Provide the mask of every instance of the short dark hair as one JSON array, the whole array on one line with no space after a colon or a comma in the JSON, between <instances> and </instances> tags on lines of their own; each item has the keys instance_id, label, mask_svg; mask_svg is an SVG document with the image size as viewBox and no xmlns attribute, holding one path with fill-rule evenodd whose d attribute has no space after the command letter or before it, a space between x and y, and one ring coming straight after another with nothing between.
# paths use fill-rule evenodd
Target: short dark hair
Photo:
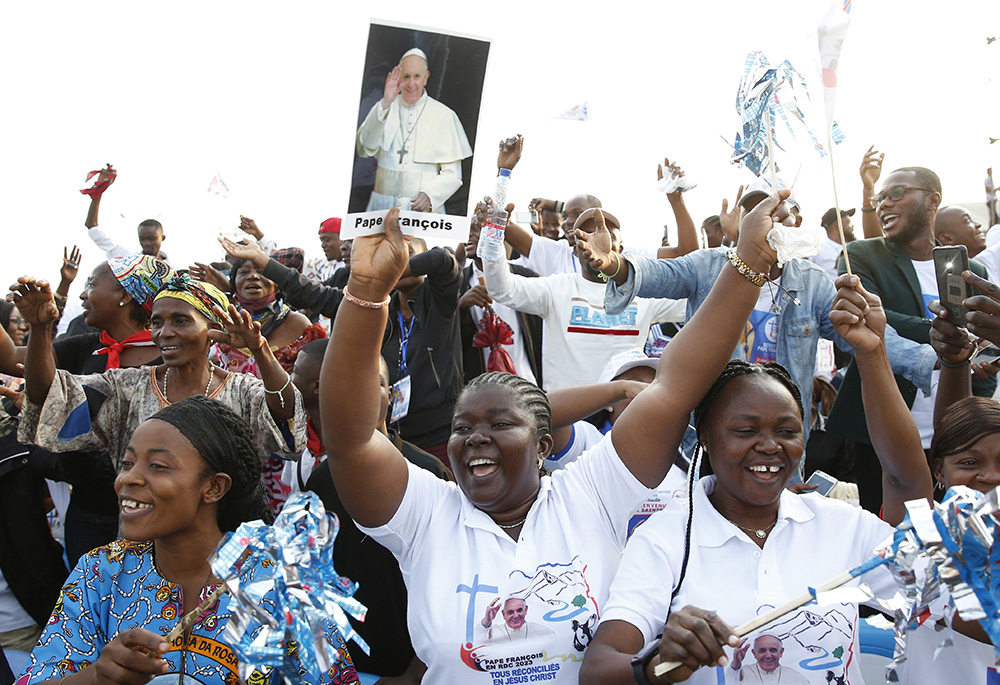
<instances>
[{"instance_id":1,"label":"short dark hair","mask_svg":"<svg viewBox=\"0 0 1000 685\"><path fill-rule=\"evenodd\" d=\"M221 402L201 395L196 395L169 405L150 417L171 424L184 435L207 463L209 473L226 473L233 482L229 490L218 503L217 522L221 531L234 531L242 522L260 519L269 524L274 520L267 503L267 496L261 480L261 458L251 439L252 432L246 422Z\"/></svg>"},{"instance_id":2,"label":"short dark hair","mask_svg":"<svg viewBox=\"0 0 1000 685\"><path fill-rule=\"evenodd\" d=\"M900 172L907 172L915 174L917 181L921 187L930 189L938 194L942 194L942 188L939 176L934 172L928 168L913 166L915 167L904 167L894 170L893 173Z\"/></svg>"},{"instance_id":3,"label":"short dark hair","mask_svg":"<svg viewBox=\"0 0 1000 685\"><path fill-rule=\"evenodd\" d=\"M138 224L138 228L147 227L151 227L158 230L162 233L163 229L162 224L158 220L152 219L147 219Z\"/></svg>"},{"instance_id":4,"label":"short dark hair","mask_svg":"<svg viewBox=\"0 0 1000 685\"><path fill-rule=\"evenodd\" d=\"M489 372L473 378L465 387L459 397L458 402L468 393L489 386L495 386L510 390L515 396L518 406L533 414L535 419L537 434L540 435L551 432L551 408L546 394L535 384L530 381L513 374L505 372Z\"/></svg>"},{"instance_id":5,"label":"short dark hair","mask_svg":"<svg viewBox=\"0 0 1000 685\"><path fill-rule=\"evenodd\" d=\"M322 364L329 342L329 338L319 338L308 343L300 349L298 355L303 356Z\"/></svg>"}]
</instances>

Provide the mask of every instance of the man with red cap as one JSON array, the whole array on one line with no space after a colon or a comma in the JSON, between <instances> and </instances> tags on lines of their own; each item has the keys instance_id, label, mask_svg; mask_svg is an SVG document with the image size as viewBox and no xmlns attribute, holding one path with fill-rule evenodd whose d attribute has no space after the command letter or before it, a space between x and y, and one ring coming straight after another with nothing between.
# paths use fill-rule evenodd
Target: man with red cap
<instances>
[{"instance_id":1,"label":"man with red cap","mask_svg":"<svg viewBox=\"0 0 1000 685\"><path fill-rule=\"evenodd\" d=\"M315 257L308 260L305 265L304 276L319 283L327 282L335 273L346 265L341 253L342 241L340 237L341 225L341 219L334 217L321 222L319 229L319 236L321 247L324 253L322 257Z\"/></svg>"}]
</instances>

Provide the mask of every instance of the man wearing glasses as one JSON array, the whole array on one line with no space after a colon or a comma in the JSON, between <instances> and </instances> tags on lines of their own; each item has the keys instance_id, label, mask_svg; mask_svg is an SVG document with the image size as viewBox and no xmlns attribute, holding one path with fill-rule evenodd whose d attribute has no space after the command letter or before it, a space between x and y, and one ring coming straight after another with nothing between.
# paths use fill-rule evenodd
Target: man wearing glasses
<instances>
[{"instance_id":1,"label":"man wearing glasses","mask_svg":"<svg viewBox=\"0 0 1000 685\"><path fill-rule=\"evenodd\" d=\"M902 336L921 343L928 343L932 314L927 308L929 301L939 299L932 249L935 245L934 231L935 219L942 197L940 180L934 172L922 167L904 167L894 171L886 178L880 191L871 197L865 211L874 211L885 236L851 242L846 246L853 273L860 278L864 288L880 297L889 324ZM881 504L881 470L869 437L862 404L860 378L856 365L852 359L829 418L828 429L847 436L847 456L853 459L863 507L878 514ZM933 371L929 384L918 387L906 380L896 378L901 394L911 408L926 450L933 432L933 410L938 371ZM992 378L986 381L973 380L973 389L976 395L991 396L997 382ZM971 270L985 278L986 270L980 263L971 261ZM838 261L838 274L847 273L843 254Z\"/></svg>"}]
</instances>

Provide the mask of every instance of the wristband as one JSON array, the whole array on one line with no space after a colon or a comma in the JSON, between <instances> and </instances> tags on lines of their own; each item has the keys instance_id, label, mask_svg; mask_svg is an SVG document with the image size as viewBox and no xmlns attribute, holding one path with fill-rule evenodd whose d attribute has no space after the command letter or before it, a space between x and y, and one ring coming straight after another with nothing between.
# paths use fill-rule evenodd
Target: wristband
<instances>
[{"instance_id":1,"label":"wristband","mask_svg":"<svg viewBox=\"0 0 1000 685\"><path fill-rule=\"evenodd\" d=\"M874 212L876 208L869 206L862 206L861 209L862 212Z\"/></svg>"},{"instance_id":2,"label":"wristband","mask_svg":"<svg viewBox=\"0 0 1000 685\"><path fill-rule=\"evenodd\" d=\"M621 269L622 263L621 257L619 256L617 252L610 252L615 258L617 265L615 272L609 276L601 272L597 272L600 279L605 282L612 280L618 275Z\"/></svg>"},{"instance_id":3,"label":"wristband","mask_svg":"<svg viewBox=\"0 0 1000 685\"><path fill-rule=\"evenodd\" d=\"M971 356L963 361L955 363L951 362L947 362L939 356L938 358L938 362L941 367L948 368L962 368L971 364Z\"/></svg>"},{"instance_id":4,"label":"wristband","mask_svg":"<svg viewBox=\"0 0 1000 685\"><path fill-rule=\"evenodd\" d=\"M658 654L660 640L658 639L646 646L632 659L631 663L633 674L633 678L638 685L654 685L654 683L647 678L645 670L650 661Z\"/></svg>"}]
</instances>

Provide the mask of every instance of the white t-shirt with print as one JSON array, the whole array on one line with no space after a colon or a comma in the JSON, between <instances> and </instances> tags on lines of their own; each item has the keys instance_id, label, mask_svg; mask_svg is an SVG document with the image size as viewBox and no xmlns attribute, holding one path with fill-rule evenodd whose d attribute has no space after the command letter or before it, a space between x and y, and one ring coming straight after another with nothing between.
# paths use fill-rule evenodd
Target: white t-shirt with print
<instances>
[{"instance_id":1,"label":"white t-shirt with print","mask_svg":"<svg viewBox=\"0 0 1000 685\"><path fill-rule=\"evenodd\" d=\"M708 476L696 485L689 561L681 589L670 607L671 590L679 577L684 552L687 508L678 506L651 516L630 539L601 621L623 620L637 627L648 644L661 631L670 610L690 605L715 612L731 626L739 625L870 559L874 549L890 536L895 529L865 510L815 494L794 495L786 491L781 495L777 521L761 549L745 533L721 515L707 499L716 486L716 477ZM830 682L863 683L858 662L858 605L852 602L820 606L813 602L746 636L750 646L761 633L777 637L782 643L781 667L802 676L811 685L826 685ZM893 597L897 587L889 571L881 566L860 578L879 597ZM725 668L702 668L687 681L695 685L712 685L726 680ZM748 669L757 663L749 649L740 666ZM725 651L732 663L732 648Z\"/></svg>"},{"instance_id":2,"label":"white t-shirt with print","mask_svg":"<svg viewBox=\"0 0 1000 685\"><path fill-rule=\"evenodd\" d=\"M554 240L533 235L529 255L522 255L521 262L524 266L534 271L541 277L565 273L580 273L580 267L579 262L575 256L572 248L566 240Z\"/></svg>"},{"instance_id":3,"label":"white t-shirt with print","mask_svg":"<svg viewBox=\"0 0 1000 685\"><path fill-rule=\"evenodd\" d=\"M602 283L588 281L582 275L565 273L539 278L528 278L509 273L505 259L483 263L488 291L493 299L516 310L543 317L543 378L546 390L596 383L607 360L616 354L633 349L642 351L651 324L662 321L683 322L686 314L686 300L636 298L620 314L612 315L605 313L604 304L606 286Z\"/></svg>"},{"instance_id":4,"label":"white t-shirt with print","mask_svg":"<svg viewBox=\"0 0 1000 685\"><path fill-rule=\"evenodd\" d=\"M407 619L415 653L429 668L422 682L432 685L521 682L577 683L583 652L592 637L625 544L628 516L651 493L625 468L607 435L597 447L560 471L542 478L540 491L515 542L488 515L474 506L454 483L447 483L410 464L407 488L398 510L385 526L362 529L392 552L399 562L408 593ZM525 639L510 639L510 630L504 631L502 609L508 598L522 599L527 606ZM482 620L493 601L502 607L489 626L494 637L484 639Z\"/></svg>"},{"instance_id":5,"label":"white t-shirt with print","mask_svg":"<svg viewBox=\"0 0 1000 685\"><path fill-rule=\"evenodd\" d=\"M940 370L933 370L931 384L931 394L926 396L918 390L911 408L911 413L920 432L923 449L928 449L933 435L933 414L936 394L940 376ZM934 316L926 306L932 301L939 299L935 264L933 260L916 261L911 260L919 281L924 305L923 315L929 318Z\"/></svg>"}]
</instances>

